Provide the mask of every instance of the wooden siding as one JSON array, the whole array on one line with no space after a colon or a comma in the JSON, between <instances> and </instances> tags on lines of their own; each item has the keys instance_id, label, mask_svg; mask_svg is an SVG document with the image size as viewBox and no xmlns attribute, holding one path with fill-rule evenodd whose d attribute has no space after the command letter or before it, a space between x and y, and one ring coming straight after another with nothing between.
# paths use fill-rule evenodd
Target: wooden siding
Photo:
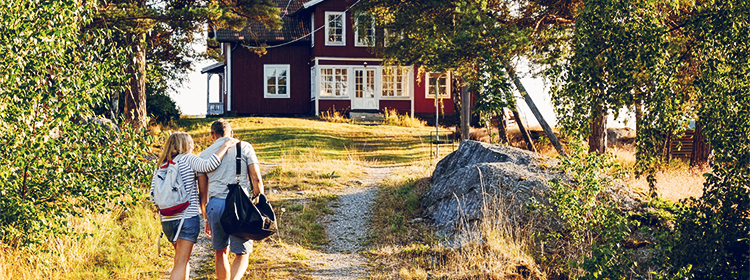
<instances>
[{"instance_id":1,"label":"wooden siding","mask_svg":"<svg viewBox=\"0 0 750 280\"><path fill-rule=\"evenodd\" d=\"M351 10L346 13L345 30L345 46L325 46L325 27L320 29L314 35L315 39L312 55L318 57L347 57L370 58L375 58L379 57L372 53L371 49L367 47L355 47L354 28L354 20L353 16L354 12ZM325 12L344 12L346 8L355 2L349 1L338 0L336 1L325 1L319 4L314 7L315 15L314 21L316 26L310 30L312 31L326 23ZM309 14L305 14L303 18L310 18Z\"/></svg>"},{"instance_id":2,"label":"wooden siding","mask_svg":"<svg viewBox=\"0 0 750 280\"><path fill-rule=\"evenodd\" d=\"M415 66L414 88L414 96L415 108L414 106L415 113L434 113L436 109L435 108L434 99L431 98L429 99L426 98L425 88L426 86L425 77L422 76L421 83L416 75L418 75L418 71ZM454 109L454 101L450 98L442 98L443 105L443 109L440 113L449 114L453 114L455 110ZM449 80L450 83L454 82Z\"/></svg>"},{"instance_id":3,"label":"wooden siding","mask_svg":"<svg viewBox=\"0 0 750 280\"><path fill-rule=\"evenodd\" d=\"M411 109L411 101L409 100L393 100L381 99L379 102L379 108L381 111L385 111L387 109L395 109L398 113L402 114L406 114L410 113Z\"/></svg>"},{"instance_id":4,"label":"wooden siding","mask_svg":"<svg viewBox=\"0 0 750 280\"><path fill-rule=\"evenodd\" d=\"M672 158L679 158L685 160L690 160L692 156L693 147L693 143L694 139L693 140L694 131L690 130L685 132L685 134L682 138L670 140L670 147L669 151ZM678 142L682 146L678 149Z\"/></svg>"},{"instance_id":5,"label":"wooden siding","mask_svg":"<svg viewBox=\"0 0 750 280\"><path fill-rule=\"evenodd\" d=\"M309 64L310 54L310 47L304 43L300 43L267 50L267 54L259 56L245 47L233 45L231 69L232 76L231 81L232 85L232 111L240 115L257 114L310 114L312 110L310 99L310 68ZM289 81L290 98L264 98L264 68L265 64L290 64Z\"/></svg>"},{"instance_id":6,"label":"wooden siding","mask_svg":"<svg viewBox=\"0 0 750 280\"><path fill-rule=\"evenodd\" d=\"M351 111L351 101L347 100L329 100L321 99L319 102L319 108L320 112L324 112L326 111L335 109L337 111L344 113Z\"/></svg>"}]
</instances>

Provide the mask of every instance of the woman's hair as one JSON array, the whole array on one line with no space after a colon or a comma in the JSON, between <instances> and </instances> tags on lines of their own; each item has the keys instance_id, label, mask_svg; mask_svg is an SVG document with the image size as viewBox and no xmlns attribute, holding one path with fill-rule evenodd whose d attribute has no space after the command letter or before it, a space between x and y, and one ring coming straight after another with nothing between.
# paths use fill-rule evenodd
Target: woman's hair
<instances>
[{"instance_id":1,"label":"woman's hair","mask_svg":"<svg viewBox=\"0 0 750 280\"><path fill-rule=\"evenodd\" d=\"M161 165L165 163L180 154L187 153L190 151L190 147L193 142L192 138L188 133L184 132L176 132L171 134L167 140L157 161L158 165Z\"/></svg>"}]
</instances>

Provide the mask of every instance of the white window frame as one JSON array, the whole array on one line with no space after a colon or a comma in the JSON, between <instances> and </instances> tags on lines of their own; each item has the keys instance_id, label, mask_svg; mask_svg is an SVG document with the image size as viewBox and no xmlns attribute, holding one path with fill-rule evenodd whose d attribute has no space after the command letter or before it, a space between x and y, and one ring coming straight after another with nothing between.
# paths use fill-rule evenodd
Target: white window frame
<instances>
[{"instance_id":1,"label":"white window frame","mask_svg":"<svg viewBox=\"0 0 750 280\"><path fill-rule=\"evenodd\" d=\"M315 29L316 31L315 22L315 12L311 13L311 48L315 46Z\"/></svg>"},{"instance_id":2,"label":"white window frame","mask_svg":"<svg viewBox=\"0 0 750 280\"><path fill-rule=\"evenodd\" d=\"M355 35L355 47L373 47L375 44L375 21L374 17L370 17L371 20L371 24L369 29L371 33L370 34L369 43L361 41L359 26L359 18L362 16L369 16L369 14L361 13L355 13L354 20L354 25L353 27Z\"/></svg>"},{"instance_id":3,"label":"white window frame","mask_svg":"<svg viewBox=\"0 0 750 280\"><path fill-rule=\"evenodd\" d=\"M440 75L445 74L446 83L445 88L445 93L440 95L442 99L450 98L451 88L451 72L440 73L432 72L426 72L425 75L425 80L427 84L425 87L425 99L435 99L434 89L432 89L433 84L430 81L430 75Z\"/></svg>"},{"instance_id":4,"label":"white window frame","mask_svg":"<svg viewBox=\"0 0 750 280\"><path fill-rule=\"evenodd\" d=\"M325 12L325 46L346 46L346 16L345 12ZM341 25L342 33L340 42L333 42L329 41L331 22L332 24L331 16L336 17L338 15L341 21Z\"/></svg>"},{"instance_id":5,"label":"white window frame","mask_svg":"<svg viewBox=\"0 0 750 280\"><path fill-rule=\"evenodd\" d=\"M264 98L290 98L290 64L264 64L264 79L263 86ZM286 90L286 93L279 93L279 88L280 84L278 83L279 77L278 75L274 77L276 83L274 86L276 91L275 95L268 92L269 83L268 85L269 75L273 70L279 70L286 71L286 81L284 85Z\"/></svg>"},{"instance_id":6,"label":"white window frame","mask_svg":"<svg viewBox=\"0 0 750 280\"><path fill-rule=\"evenodd\" d=\"M411 95L411 84L412 67L398 67L395 66L391 67L380 67L381 92L381 97L388 99L409 99ZM387 73L391 73L395 74L396 69L403 71L401 76L402 78L402 86L401 90L402 94L401 96L397 95L396 80L393 84L393 88L389 87L390 83L387 83ZM388 93L390 91L394 91L394 95L389 97ZM386 68L391 68L390 71Z\"/></svg>"},{"instance_id":7,"label":"white window frame","mask_svg":"<svg viewBox=\"0 0 750 280\"><path fill-rule=\"evenodd\" d=\"M319 84L319 92L318 96L322 99L350 99L353 91L353 71L351 67L331 66L319 66L320 81ZM328 83L332 83L331 87L331 95L327 95ZM346 74L337 74L337 70L346 70ZM326 77L331 77L331 81L326 81ZM330 75L324 73L330 70ZM341 81L344 76L347 81ZM339 96L334 94L340 92ZM343 91L338 90L343 87Z\"/></svg>"}]
</instances>

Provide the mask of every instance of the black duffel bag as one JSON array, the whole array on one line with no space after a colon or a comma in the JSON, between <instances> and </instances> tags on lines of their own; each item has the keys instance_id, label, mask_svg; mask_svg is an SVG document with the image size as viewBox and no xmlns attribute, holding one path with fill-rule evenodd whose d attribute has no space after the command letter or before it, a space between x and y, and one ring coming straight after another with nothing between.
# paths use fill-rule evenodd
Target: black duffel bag
<instances>
[{"instance_id":1,"label":"black duffel bag","mask_svg":"<svg viewBox=\"0 0 750 280\"><path fill-rule=\"evenodd\" d=\"M237 143L237 183L227 185L229 192L225 201L225 208L220 220L223 230L229 235L248 240L262 240L274 234L277 230L277 226L275 214L270 204L264 194L260 194L256 197L258 201L255 204L240 186L239 182L241 159L241 154L240 143ZM252 179L250 183L252 187Z\"/></svg>"}]
</instances>

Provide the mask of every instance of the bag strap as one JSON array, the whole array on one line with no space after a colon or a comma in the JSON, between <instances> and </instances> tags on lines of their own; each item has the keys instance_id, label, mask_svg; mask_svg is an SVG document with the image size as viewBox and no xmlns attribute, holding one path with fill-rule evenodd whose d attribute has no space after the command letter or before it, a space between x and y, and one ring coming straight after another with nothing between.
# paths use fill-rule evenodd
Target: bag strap
<instances>
[{"instance_id":1,"label":"bag strap","mask_svg":"<svg viewBox=\"0 0 750 280\"><path fill-rule=\"evenodd\" d=\"M239 187L240 185L241 169L241 142L236 143L236 183ZM252 193L253 188L253 184L252 180L248 177L248 182L250 186L251 191ZM252 195L251 194L251 199L253 199L258 196Z\"/></svg>"},{"instance_id":2,"label":"bag strap","mask_svg":"<svg viewBox=\"0 0 750 280\"><path fill-rule=\"evenodd\" d=\"M240 185L241 167L241 142L238 142L236 145L236 184Z\"/></svg>"}]
</instances>

